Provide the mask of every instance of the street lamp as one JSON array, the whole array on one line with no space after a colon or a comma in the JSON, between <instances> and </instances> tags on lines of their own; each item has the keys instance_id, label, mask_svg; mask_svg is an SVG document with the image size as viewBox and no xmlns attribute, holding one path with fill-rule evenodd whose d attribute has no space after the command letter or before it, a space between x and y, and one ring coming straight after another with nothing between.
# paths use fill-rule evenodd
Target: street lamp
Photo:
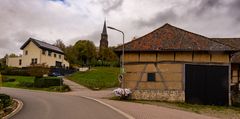
<instances>
[{"instance_id":1,"label":"street lamp","mask_svg":"<svg viewBox=\"0 0 240 119\"><path fill-rule=\"evenodd\" d=\"M122 69L121 68L122 78L122 87L125 91L125 85L124 72L125 72L124 69L124 39L125 35L124 37L124 32L120 30L110 26L106 27L108 28L122 33L123 37L123 41L122 50L122 61L121 65Z\"/></svg>"}]
</instances>

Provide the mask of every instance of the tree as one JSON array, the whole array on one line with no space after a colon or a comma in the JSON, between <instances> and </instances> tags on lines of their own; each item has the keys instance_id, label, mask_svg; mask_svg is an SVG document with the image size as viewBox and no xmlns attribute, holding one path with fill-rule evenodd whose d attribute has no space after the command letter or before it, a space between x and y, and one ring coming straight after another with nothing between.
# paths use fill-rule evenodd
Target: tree
<instances>
[{"instance_id":1,"label":"tree","mask_svg":"<svg viewBox=\"0 0 240 119\"><path fill-rule=\"evenodd\" d=\"M18 57L18 55L17 55L13 53L12 53L7 57ZM6 56L5 55L5 57L6 57Z\"/></svg>"},{"instance_id":2,"label":"tree","mask_svg":"<svg viewBox=\"0 0 240 119\"><path fill-rule=\"evenodd\" d=\"M3 58L0 59L0 62L1 66L6 66L7 65L6 62L8 55L7 53Z\"/></svg>"},{"instance_id":3,"label":"tree","mask_svg":"<svg viewBox=\"0 0 240 119\"><path fill-rule=\"evenodd\" d=\"M100 52L99 53L99 59L103 61L111 61L109 62L113 61L117 61L118 59L117 55L115 54L112 48L102 48Z\"/></svg>"},{"instance_id":4,"label":"tree","mask_svg":"<svg viewBox=\"0 0 240 119\"><path fill-rule=\"evenodd\" d=\"M93 62L96 58L96 48L93 42L88 40L80 40L74 45L74 49L76 53L77 61L78 59L78 64L82 65L86 65L89 66L89 64Z\"/></svg>"},{"instance_id":5,"label":"tree","mask_svg":"<svg viewBox=\"0 0 240 119\"><path fill-rule=\"evenodd\" d=\"M56 40L56 43L54 45L61 49L63 51L65 51L66 47L62 40L60 39Z\"/></svg>"},{"instance_id":6,"label":"tree","mask_svg":"<svg viewBox=\"0 0 240 119\"><path fill-rule=\"evenodd\" d=\"M64 52L65 54L65 56L67 60L70 64L78 64L77 57L76 58L77 54L77 51L73 48L75 47L71 45L66 47Z\"/></svg>"}]
</instances>

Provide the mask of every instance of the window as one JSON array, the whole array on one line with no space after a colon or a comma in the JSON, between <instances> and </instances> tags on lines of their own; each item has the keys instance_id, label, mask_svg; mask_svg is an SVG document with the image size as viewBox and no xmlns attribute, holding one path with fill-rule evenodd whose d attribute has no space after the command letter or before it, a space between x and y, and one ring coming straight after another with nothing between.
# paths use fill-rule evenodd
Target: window
<instances>
[{"instance_id":1,"label":"window","mask_svg":"<svg viewBox=\"0 0 240 119\"><path fill-rule=\"evenodd\" d=\"M35 64L37 64L37 58L35 58Z\"/></svg>"},{"instance_id":2,"label":"window","mask_svg":"<svg viewBox=\"0 0 240 119\"><path fill-rule=\"evenodd\" d=\"M52 52L50 51L48 51L48 56L51 56Z\"/></svg>"},{"instance_id":3,"label":"window","mask_svg":"<svg viewBox=\"0 0 240 119\"><path fill-rule=\"evenodd\" d=\"M155 73L148 73L147 76L147 81L156 81L155 78Z\"/></svg>"},{"instance_id":4,"label":"window","mask_svg":"<svg viewBox=\"0 0 240 119\"><path fill-rule=\"evenodd\" d=\"M22 64L22 60L20 58L19 63L20 66Z\"/></svg>"},{"instance_id":5,"label":"window","mask_svg":"<svg viewBox=\"0 0 240 119\"><path fill-rule=\"evenodd\" d=\"M32 65L37 64L37 58L32 58L32 62L31 63Z\"/></svg>"},{"instance_id":6,"label":"window","mask_svg":"<svg viewBox=\"0 0 240 119\"><path fill-rule=\"evenodd\" d=\"M56 57L56 54L54 54L54 57Z\"/></svg>"},{"instance_id":7,"label":"window","mask_svg":"<svg viewBox=\"0 0 240 119\"><path fill-rule=\"evenodd\" d=\"M46 54L46 50L42 50L42 54L45 55Z\"/></svg>"},{"instance_id":8,"label":"window","mask_svg":"<svg viewBox=\"0 0 240 119\"><path fill-rule=\"evenodd\" d=\"M59 55L59 59L61 59L61 55Z\"/></svg>"},{"instance_id":9,"label":"window","mask_svg":"<svg viewBox=\"0 0 240 119\"><path fill-rule=\"evenodd\" d=\"M26 49L25 54L26 55L28 55L28 51Z\"/></svg>"}]
</instances>

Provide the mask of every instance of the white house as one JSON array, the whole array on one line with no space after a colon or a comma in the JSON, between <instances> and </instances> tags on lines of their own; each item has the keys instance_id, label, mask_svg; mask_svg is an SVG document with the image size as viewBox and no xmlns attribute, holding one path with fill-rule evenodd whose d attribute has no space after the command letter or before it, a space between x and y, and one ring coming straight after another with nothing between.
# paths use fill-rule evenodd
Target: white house
<instances>
[{"instance_id":1,"label":"white house","mask_svg":"<svg viewBox=\"0 0 240 119\"><path fill-rule=\"evenodd\" d=\"M64 59L64 55L63 51L59 48L55 46L48 43L31 38L29 38L22 46L20 49L24 51L23 52L22 56L16 57L9 57L6 62L8 66L17 67L21 68L22 67L27 67L33 65L41 64L49 67L53 66L62 67L69 67L69 63Z\"/></svg>"}]
</instances>

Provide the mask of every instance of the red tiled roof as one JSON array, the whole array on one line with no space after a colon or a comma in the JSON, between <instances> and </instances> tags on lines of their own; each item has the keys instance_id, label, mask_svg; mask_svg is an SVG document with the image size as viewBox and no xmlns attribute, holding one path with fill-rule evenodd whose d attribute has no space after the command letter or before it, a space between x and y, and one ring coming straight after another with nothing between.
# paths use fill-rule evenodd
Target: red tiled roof
<instances>
[{"instance_id":1,"label":"red tiled roof","mask_svg":"<svg viewBox=\"0 0 240 119\"><path fill-rule=\"evenodd\" d=\"M219 42L229 46L233 47L237 49L240 49L240 38L211 38L217 42ZM231 61L233 63L240 63L240 52L239 52L232 54Z\"/></svg>"},{"instance_id":2,"label":"red tiled roof","mask_svg":"<svg viewBox=\"0 0 240 119\"><path fill-rule=\"evenodd\" d=\"M213 39L200 35L181 29L176 27L169 24L166 24L161 27L135 40L129 42L124 45L125 49L125 51L237 51L238 49L229 45L216 41ZM117 52L122 50L122 46L120 46L115 49Z\"/></svg>"},{"instance_id":3,"label":"red tiled roof","mask_svg":"<svg viewBox=\"0 0 240 119\"><path fill-rule=\"evenodd\" d=\"M240 49L240 38L211 38L211 39L216 41L217 42L222 43L229 46L233 47L237 49Z\"/></svg>"}]
</instances>

